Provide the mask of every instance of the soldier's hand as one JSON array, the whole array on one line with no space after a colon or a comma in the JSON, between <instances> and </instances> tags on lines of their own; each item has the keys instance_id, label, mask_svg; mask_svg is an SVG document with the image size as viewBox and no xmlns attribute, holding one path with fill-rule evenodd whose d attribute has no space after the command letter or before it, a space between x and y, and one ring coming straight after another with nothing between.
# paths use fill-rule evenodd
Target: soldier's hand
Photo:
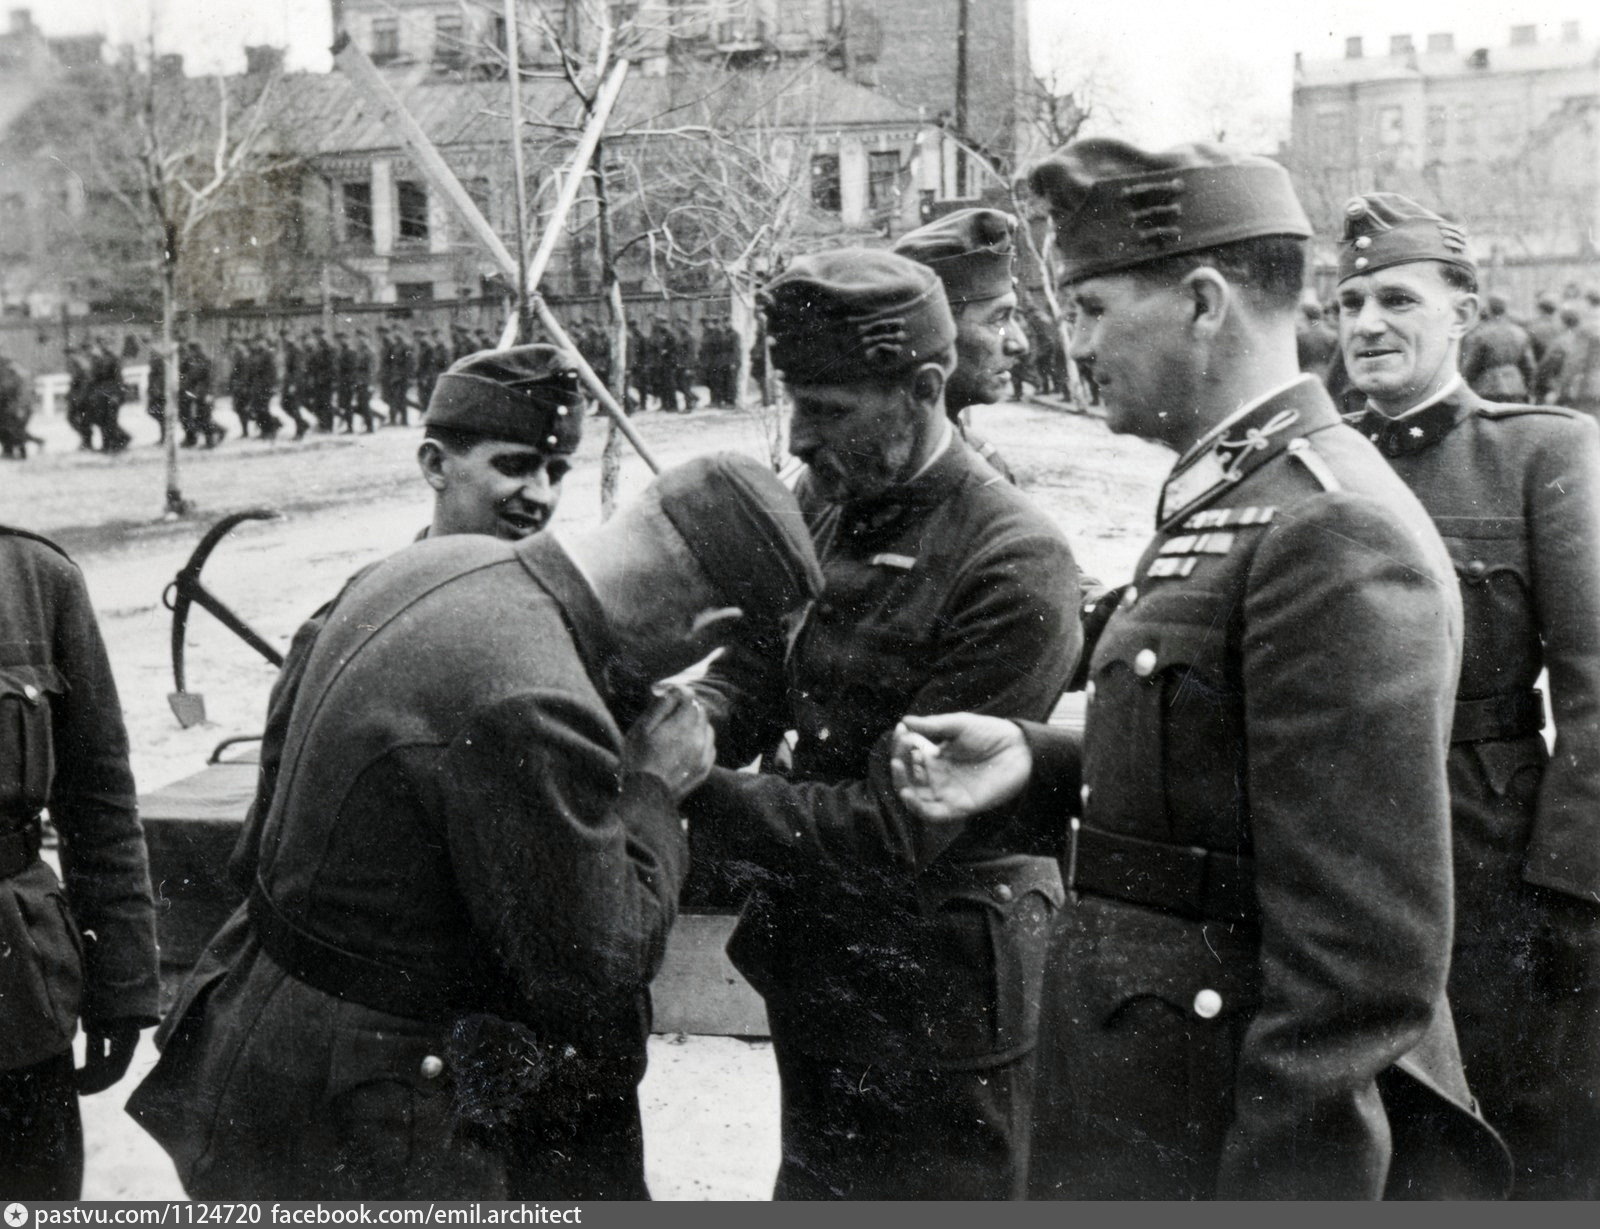
<instances>
[{"instance_id":1,"label":"soldier's hand","mask_svg":"<svg viewBox=\"0 0 1600 1229\"><path fill-rule=\"evenodd\" d=\"M126 1072L136 1049L140 1031L139 1023L133 1021L112 1020L94 1024L85 1023L86 1045L85 1065L74 1074L78 1094L87 1096L101 1092L117 1083Z\"/></svg>"},{"instance_id":2,"label":"soldier's hand","mask_svg":"<svg viewBox=\"0 0 1600 1229\"><path fill-rule=\"evenodd\" d=\"M1032 753L1019 727L1005 719L968 713L924 717L907 716L896 727L890 763L892 782L902 802L917 816L927 821L960 821L1004 805L1018 797L1028 783L1033 768Z\"/></svg>"},{"instance_id":3,"label":"soldier's hand","mask_svg":"<svg viewBox=\"0 0 1600 1229\"><path fill-rule=\"evenodd\" d=\"M687 685L675 684L667 687L646 712L635 722L626 735L623 756L623 770L654 775L664 783L675 802L679 802L705 780L715 762L715 738L702 702Z\"/></svg>"}]
</instances>

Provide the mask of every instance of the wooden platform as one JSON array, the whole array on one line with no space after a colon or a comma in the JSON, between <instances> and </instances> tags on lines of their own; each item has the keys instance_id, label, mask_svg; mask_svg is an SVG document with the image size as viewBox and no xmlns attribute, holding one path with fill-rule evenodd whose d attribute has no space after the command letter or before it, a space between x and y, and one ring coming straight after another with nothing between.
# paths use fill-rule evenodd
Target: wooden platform
<instances>
[{"instance_id":1,"label":"wooden platform","mask_svg":"<svg viewBox=\"0 0 1600 1229\"><path fill-rule=\"evenodd\" d=\"M243 899L227 877L227 863L255 788L257 769L249 752L244 759L209 764L201 771L139 799L149 849L161 956L164 1007L214 932ZM724 949L735 919L730 912L685 909L669 938L664 964L652 987L655 1032L765 1038L768 1028L761 999L727 960Z\"/></svg>"}]
</instances>

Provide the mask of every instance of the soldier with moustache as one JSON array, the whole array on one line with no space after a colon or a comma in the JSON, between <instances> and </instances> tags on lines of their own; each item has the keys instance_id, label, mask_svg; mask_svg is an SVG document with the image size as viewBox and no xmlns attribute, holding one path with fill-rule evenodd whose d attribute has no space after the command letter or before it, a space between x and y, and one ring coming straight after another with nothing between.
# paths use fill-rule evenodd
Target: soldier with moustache
<instances>
[{"instance_id":1,"label":"soldier with moustache","mask_svg":"<svg viewBox=\"0 0 1600 1229\"><path fill-rule=\"evenodd\" d=\"M1015 217L994 209L970 209L953 213L901 237L892 250L931 268L941 279L957 325L956 365L946 389L946 412L967 443L1011 483L1017 481L1011 469L993 445L970 429L970 407L1001 402L1010 391L1012 371L1029 356L1029 341L1019 313L1015 281Z\"/></svg>"},{"instance_id":2,"label":"soldier with moustache","mask_svg":"<svg viewBox=\"0 0 1600 1229\"><path fill-rule=\"evenodd\" d=\"M747 898L728 955L765 999L782 1090L782 1158L774 1196L781 1199L1018 1198L1025 1187L1038 994L1049 924L1064 900L1052 843L994 821L924 832L895 798L887 773L888 744L900 714L958 707L1043 721L1060 695L1077 656L1079 583L1072 552L1055 524L979 457L952 426L943 401L959 335L939 279L928 267L888 252L852 249L801 256L762 293L774 360L793 398L789 449L804 465L796 489L823 567L824 590L798 628L773 630L770 656L727 655L702 684L718 717L720 767L686 804L696 859L721 868ZM769 770L754 776L732 770L765 751Z\"/></svg>"},{"instance_id":3,"label":"soldier with moustache","mask_svg":"<svg viewBox=\"0 0 1600 1229\"><path fill-rule=\"evenodd\" d=\"M1465 612L1464 650L1449 752L1455 892L1455 934L1449 989L1468 1079L1487 1119L1504 1135L1516 1166L1516 1198L1589 1200L1600 1196L1600 432L1589 417L1555 407L1495 403L1471 389L1457 363L1476 310L1477 270L1462 229L1403 196L1379 192L1348 203L1339 259L1341 336L1348 372L1368 403L1350 422L1377 447L1430 513L1448 547ZM1546 672L1554 721L1553 751L1546 748L1544 698L1535 685Z\"/></svg>"},{"instance_id":4,"label":"soldier with moustache","mask_svg":"<svg viewBox=\"0 0 1600 1229\"><path fill-rule=\"evenodd\" d=\"M1503 1193L1510 1173L1502 1145L1473 1110L1446 1001L1452 910L1447 757L1461 644L1461 603L1448 555L1426 512L1370 441L1343 422L1318 380L1299 371L1294 330L1311 229L1281 165L1205 143L1152 154L1117 140L1077 142L1031 172L1030 183L1052 209L1064 288L1077 312L1071 355L1099 384L1111 429L1163 443L1179 455L1159 501L1156 534L1092 654L1084 732L972 715L906 719L892 765L905 802L933 826L986 814L1033 820L1062 843L1070 905L1060 913L1045 977L1031 1187L1034 1198L1343 1198L1481 1196Z\"/></svg>"}]
</instances>

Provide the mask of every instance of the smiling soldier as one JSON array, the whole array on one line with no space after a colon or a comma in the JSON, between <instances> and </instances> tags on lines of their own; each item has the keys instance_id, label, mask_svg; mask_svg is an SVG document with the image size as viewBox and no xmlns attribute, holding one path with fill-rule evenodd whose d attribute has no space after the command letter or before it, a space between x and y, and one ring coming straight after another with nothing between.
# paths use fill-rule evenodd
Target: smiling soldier
<instances>
[{"instance_id":1,"label":"smiling soldier","mask_svg":"<svg viewBox=\"0 0 1600 1229\"><path fill-rule=\"evenodd\" d=\"M1016 218L998 210L983 208L958 211L903 236L892 250L932 269L940 278L956 324L956 367L945 388L945 410L968 444L1008 480L1016 482L1010 468L991 443L969 430L966 412L972 406L999 403L1011 394L1013 369L1029 354L1029 342L1019 314L1014 271Z\"/></svg>"},{"instance_id":2,"label":"smiling soldier","mask_svg":"<svg viewBox=\"0 0 1600 1229\"><path fill-rule=\"evenodd\" d=\"M1433 517L1452 555L1465 609L1464 654L1449 756L1456 892L1455 934L1450 990L1467 1075L1488 1119L1505 1137L1517 1166L1517 1196L1536 1199L1591 1199L1600 1196L1600 790L1600 434L1588 417L1563 408L1492 404L1469 390L1457 368L1462 339L1477 313L1477 272L1462 229L1404 197L1381 192L1349 202L1339 263L1340 327L1348 372L1369 405L1351 421L1380 449ZM1554 756L1545 751L1543 698L1533 685L1547 669L1555 722Z\"/></svg>"},{"instance_id":3,"label":"smiling soldier","mask_svg":"<svg viewBox=\"0 0 1600 1229\"><path fill-rule=\"evenodd\" d=\"M1358 1198L1495 1192L1506 1184L1504 1151L1471 1108L1445 998L1451 915L1447 747L1460 642L1460 604L1444 548L1421 506L1362 436L1343 424L1317 378L1299 372L1294 330L1310 228L1281 165L1209 144L1150 153L1111 139L1080 141L1035 169L1030 182L1052 209L1064 284L1077 310L1071 353L1100 386L1111 428L1165 444L1179 455L1157 505L1158 530L1091 658L1084 732L986 717L907 718L892 761L906 801L930 821L1033 816L1048 829L1070 828L1065 870L1071 903L1059 913L1045 977L1030 1193L1037 1198Z\"/></svg>"}]
</instances>

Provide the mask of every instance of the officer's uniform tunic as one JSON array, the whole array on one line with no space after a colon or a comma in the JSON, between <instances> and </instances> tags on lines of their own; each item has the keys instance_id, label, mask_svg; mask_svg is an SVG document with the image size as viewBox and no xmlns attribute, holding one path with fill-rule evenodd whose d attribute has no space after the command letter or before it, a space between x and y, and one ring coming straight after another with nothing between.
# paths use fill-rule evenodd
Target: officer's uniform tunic
<instances>
[{"instance_id":1,"label":"officer's uniform tunic","mask_svg":"<svg viewBox=\"0 0 1600 1229\"><path fill-rule=\"evenodd\" d=\"M1494 1193L1506 1162L1496 1139L1471 1113L1444 996L1451 908L1446 760L1462 620L1449 560L1425 513L1369 443L1341 423L1321 386L1306 376L1226 426L1215 442L1182 460L1164 489L1158 532L1092 656L1085 735L1025 724L1036 759L1030 800L1061 825L1077 810L1066 860L1071 903L1061 914L1045 980L1031 1194L1051 1198L1376 1197L1382 1194Z\"/></svg>"},{"instance_id":2,"label":"officer's uniform tunic","mask_svg":"<svg viewBox=\"0 0 1600 1229\"><path fill-rule=\"evenodd\" d=\"M903 714L967 710L1044 719L1077 660L1079 578L1060 531L957 438L918 478L863 506L823 504L802 482L800 493L825 575L824 589L788 655L786 678L717 683L735 693L735 722L718 740L722 764L746 762L789 728L798 732L790 778L719 771L685 803L696 853L729 868L750 897L728 951L766 1002L784 1093L779 1198L1003 1198L1020 1195L1026 1171L1029 1074L1037 1024L1037 993L1049 920L1062 901L1055 840L1020 837L993 821L928 829L906 814L889 783L886 754L894 725Z\"/></svg>"},{"instance_id":3,"label":"officer's uniform tunic","mask_svg":"<svg viewBox=\"0 0 1600 1229\"><path fill-rule=\"evenodd\" d=\"M1518 1165L1518 1194L1539 1198L1600 1197L1600 870L1600 483L1600 435L1588 418L1564 409L1490 405L1460 387L1419 411L1391 420L1372 409L1351 421L1378 446L1433 518L1451 554L1465 613L1465 648L1449 761L1457 902L1450 992L1467 1075L1489 1121L1503 1133ZM1556 733L1553 759L1539 733L1544 709L1534 683L1548 669Z\"/></svg>"}]
</instances>

